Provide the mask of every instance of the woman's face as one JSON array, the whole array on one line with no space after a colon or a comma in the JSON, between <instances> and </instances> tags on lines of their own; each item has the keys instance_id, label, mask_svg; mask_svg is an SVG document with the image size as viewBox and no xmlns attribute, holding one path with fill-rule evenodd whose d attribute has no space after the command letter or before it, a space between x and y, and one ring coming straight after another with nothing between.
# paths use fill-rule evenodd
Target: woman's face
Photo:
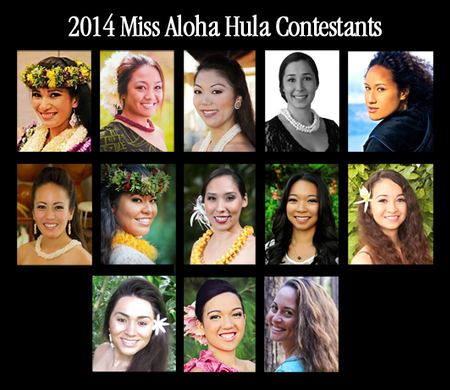
<instances>
[{"instance_id":1,"label":"woman's face","mask_svg":"<svg viewBox=\"0 0 450 390\"><path fill-rule=\"evenodd\" d=\"M407 209L406 198L401 187L396 183L390 179L383 179L377 182L376 182L372 189L372 201L370 205L374 219L384 232L388 234L391 232L396 231L405 220L407 213Z\"/></svg>"},{"instance_id":2,"label":"woman's face","mask_svg":"<svg viewBox=\"0 0 450 390\"><path fill-rule=\"evenodd\" d=\"M243 199L237 185L232 177L228 175L225 175L212 179L206 187L205 196L205 207L207 216L214 230L227 230L239 224L239 220L242 208L247 206L248 202L246 194Z\"/></svg>"},{"instance_id":3,"label":"woman's face","mask_svg":"<svg viewBox=\"0 0 450 390\"><path fill-rule=\"evenodd\" d=\"M303 180L299 180L292 185L289 194L286 207L286 213L289 220L292 224L294 228L302 231L306 231L315 227L318 221L319 207L319 202L317 186L309 181Z\"/></svg>"},{"instance_id":4,"label":"woman's face","mask_svg":"<svg viewBox=\"0 0 450 390\"><path fill-rule=\"evenodd\" d=\"M155 67L148 65L143 65L134 71L127 85L127 93L121 97L125 99L125 104L123 114L127 118L139 123L142 118L147 118L153 116L163 100L163 83L160 75L158 71Z\"/></svg>"},{"instance_id":5,"label":"woman's face","mask_svg":"<svg viewBox=\"0 0 450 390\"><path fill-rule=\"evenodd\" d=\"M233 88L225 78L220 75L216 70L201 70L197 75L194 86L194 92L193 103L198 113L207 126L212 129L216 129L229 130L235 123L234 119L235 111L234 106L236 102L242 100L241 96L236 97Z\"/></svg>"},{"instance_id":6,"label":"woman's face","mask_svg":"<svg viewBox=\"0 0 450 390\"><path fill-rule=\"evenodd\" d=\"M203 311L203 324L199 323L200 330L203 331L208 342L209 348L216 349L223 351L234 351L242 339L245 331L245 316L241 302L237 295L233 293L227 292L218 295L208 301L205 305Z\"/></svg>"},{"instance_id":7,"label":"woman's face","mask_svg":"<svg viewBox=\"0 0 450 390\"><path fill-rule=\"evenodd\" d=\"M373 65L366 74L365 85L365 100L370 119L376 121L385 118L393 113L401 110L405 108L405 102L409 92L409 90L405 91L400 91L393 79L390 71L385 67L378 65Z\"/></svg>"},{"instance_id":8,"label":"woman's face","mask_svg":"<svg viewBox=\"0 0 450 390\"><path fill-rule=\"evenodd\" d=\"M132 356L145 347L149 342L151 338L154 318L154 313L151 305L149 301L140 298L129 296L125 296L118 300L111 314L109 322L109 329L114 347L122 354L126 356Z\"/></svg>"},{"instance_id":9,"label":"woman's face","mask_svg":"<svg viewBox=\"0 0 450 390\"><path fill-rule=\"evenodd\" d=\"M292 108L297 109L309 107L314 99L318 84L314 73L310 65L305 61L302 60L289 63L285 69L283 80L283 88L288 104L288 108Z\"/></svg>"},{"instance_id":10,"label":"woman's face","mask_svg":"<svg viewBox=\"0 0 450 390\"><path fill-rule=\"evenodd\" d=\"M47 238L55 239L66 234L66 227L68 223L72 218L74 210L69 210L69 198L66 190L59 186L53 183L48 183L39 187L35 193L35 201L33 211L33 217L41 233Z\"/></svg>"},{"instance_id":11,"label":"woman's face","mask_svg":"<svg viewBox=\"0 0 450 390\"><path fill-rule=\"evenodd\" d=\"M78 100L75 98L71 98L67 89L63 88L55 88L51 89L47 88L39 88L32 91L32 106L37 115L44 126L58 133L70 127L69 123L73 108L78 107Z\"/></svg>"},{"instance_id":12,"label":"woman's face","mask_svg":"<svg viewBox=\"0 0 450 390\"><path fill-rule=\"evenodd\" d=\"M155 196L147 195L143 196L131 193L125 193L121 196L117 207L112 208L113 212L118 220L122 229L126 232L135 236L143 236L148 234L151 225L158 212Z\"/></svg>"},{"instance_id":13,"label":"woman's face","mask_svg":"<svg viewBox=\"0 0 450 390\"><path fill-rule=\"evenodd\" d=\"M267 320L269 327L271 340L277 342L295 342L296 338L296 334L295 329L298 322L298 309L296 301L296 293L294 289L288 286L287 286L280 289L275 298L267 315Z\"/></svg>"}]
</instances>

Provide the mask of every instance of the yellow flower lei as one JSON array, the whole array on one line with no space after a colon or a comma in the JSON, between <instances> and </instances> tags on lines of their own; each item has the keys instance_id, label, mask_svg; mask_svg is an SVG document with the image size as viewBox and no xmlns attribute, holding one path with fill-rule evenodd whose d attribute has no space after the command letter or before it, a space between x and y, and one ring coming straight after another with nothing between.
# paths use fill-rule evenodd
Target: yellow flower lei
<instances>
[{"instance_id":1,"label":"yellow flower lei","mask_svg":"<svg viewBox=\"0 0 450 390\"><path fill-rule=\"evenodd\" d=\"M216 260L213 264L220 265L226 265L231 262L233 258L238 254L240 250L247 240L249 236L253 234L254 230L251 226L245 226L244 228L228 252L222 255L220 259ZM202 264L202 260L201 258L204 250L211 236L215 232L212 230L207 230L203 235L197 242L192 252L191 259L191 264Z\"/></svg>"},{"instance_id":2,"label":"yellow flower lei","mask_svg":"<svg viewBox=\"0 0 450 390\"><path fill-rule=\"evenodd\" d=\"M123 231L118 231L112 241L112 246L115 246L121 244L132 248L142 253L150 259L150 260L155 261L158 255L157 249L153 246L143 239L136 237L131 234L127 233Z\"/></svg>"}]
</instances>

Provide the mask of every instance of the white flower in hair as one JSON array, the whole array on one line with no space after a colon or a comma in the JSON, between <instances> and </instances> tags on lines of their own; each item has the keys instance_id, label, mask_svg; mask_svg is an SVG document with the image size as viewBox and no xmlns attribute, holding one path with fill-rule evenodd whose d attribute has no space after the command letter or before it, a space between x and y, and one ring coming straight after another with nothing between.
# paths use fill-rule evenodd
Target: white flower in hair
<instances>
[{"instance_id":1,"label":"white flower in hair","mask_svg":"<svg viewBox=\"0 0 450 390\"><path fill-rule=\"evenodd\" d=\"M373 201L374 200L370 199L371 193L363 186L360 190L360 196L364 199L362 200L354 203L357 204L363 203L365 202L364 208L364 212L366 212L368 207L369 203Z\"/></svg>"},{"instance_id":2,"label":"white flower in hair","mask_svg":"<svg viewBox=\"0 0 450 390\"><path fill-rule=\"evenodd\" d=\"M204 202L203 204L203 199L201 195L199 195L196 200L196 204L193 204L192 213L192 215L190 219L190 224L192 228L193 221L194 219L198 221L203 230L204 226L205 227L210 230L211 226L210 222L207 217Z\"/></svg>"},{"instance_id":3,"label":"white flower in hair","mask_svg":"<svg viewBox=\"0 0 450 390\"><path fill-rule=\"evenodd\" d=\"M164 328L164 326L169 326L170 324L166 322L164 322L167 318L160 319L160 314L157 314L157 317L155 321L154 319L154 323L152 329L153 330L155 330L156 337L161 329L162 334L166 332Z\"/></svg>"},{"instance_id":4,"label":"white flower in hair","mask_svg":"<svg viewBox=\"0 0 450 390\"><path fill-rule=\"evenodd\" d=\"M109 111L113 117L117 113L117 109L121 107L121 102L118 90L117 70L123 59L130 53L127 51L120 51L112 54L111 57L106 60L100 74L100 92L103 96L100 104Z\"/></svg>"}]
</instances>

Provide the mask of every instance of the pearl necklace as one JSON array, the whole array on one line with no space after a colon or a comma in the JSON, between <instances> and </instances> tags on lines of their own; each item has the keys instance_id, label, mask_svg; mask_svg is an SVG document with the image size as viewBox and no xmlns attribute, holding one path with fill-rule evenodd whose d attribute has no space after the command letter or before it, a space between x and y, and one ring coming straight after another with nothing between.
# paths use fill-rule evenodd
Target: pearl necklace
<instances>
[{"instance_id":1,"label":"pearl necklace","mask_svg":"<svg viewBox=\"0 0 450 390\"><path fill-rule=\"evenodd\" d=\"M228 130L221 138L217 144L215 146L212 151L222 152L225 147L241 130L239 124L236 124ZM211 141L211 131L210 131L202 143L199 149L200 152L206 152L209 145Z\"/></svg>"},{"instance_id":2,"label":"pearl necklace","mask_svg":"<svg viewBox=\"0 0 450 390\"><path fill-rule=\"evenodd\" d=\"M320 126L320 118L317 113L313 110L311 109L314 118L313 122L310 126L304 125L300 122L296 120L292 117L292 115L289 110L285 108L280 111L280 115L281 113L289 122L294 128L296 130L303 133L307 133L309 134L318 130Z\"/></svg>"},{"instance_id":3,"label":"pearl necklace","mask_svg":"<svg viewBox=\"0 0 450 390\"><path fill-rule=\"evenodd\" d=\"M39 256L47 260L50 260L59 256L65 253L71 249L76 246L81 245L81 242L78 241L74 239L70 240L72 241L64 247L52 253L48 254L42 252L41 247L41 243L44 235L40 235L36 241L35 250L38 256Z\"/></svg>"}]
</instances>

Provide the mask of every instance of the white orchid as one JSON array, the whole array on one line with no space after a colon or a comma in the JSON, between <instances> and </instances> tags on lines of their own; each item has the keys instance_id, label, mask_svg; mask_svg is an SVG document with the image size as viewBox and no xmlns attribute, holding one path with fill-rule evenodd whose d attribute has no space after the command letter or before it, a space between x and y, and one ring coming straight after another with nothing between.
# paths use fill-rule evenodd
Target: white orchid
<instances>
[{"instance_id":1,"label":"white orchid","mask_svg":"<svg viewBox=\"0 0 450 390\"><path fill-rule=\"evenodd\" d=\"M160 319L160 314L157 314L156 320L154 320L154 324L153 325L152 330L155 330L156 337L161 329L162 334L166 332L164 328L164 326L169 326L170 324L166 322L164 322L167 318Z\"/></svg>"},{"instance_id":2,"label":"white orchid","mask_svg":"<svg viewBox=\"0 0 450 390\"><path fill-rule=\"evenodd\" d=\"M364 199L362 200L354 203L356 204L360 204L365 202L364 208L364 212L366 212L368 207L369 203L373 201L373 199L370 199L371 194L364 186L359 190L360 192L360 196Z\"/></svg>"},{"instance_id":3,"label":"white orchid","mask_svg":"<svg viewBox=\"0 0 450 390\"><path fill-rule=\"evenodd\" d=\"M194 219L198 221L203 230L204 226L205 227L210 230L211 226L211 225L207 217L205 207L202 196L201 195L197 197L196 203L197 204L193 205L192 211L192 215L190 219L190 224L192 228L193 221Z\"/></svg>"}]
</instances>

